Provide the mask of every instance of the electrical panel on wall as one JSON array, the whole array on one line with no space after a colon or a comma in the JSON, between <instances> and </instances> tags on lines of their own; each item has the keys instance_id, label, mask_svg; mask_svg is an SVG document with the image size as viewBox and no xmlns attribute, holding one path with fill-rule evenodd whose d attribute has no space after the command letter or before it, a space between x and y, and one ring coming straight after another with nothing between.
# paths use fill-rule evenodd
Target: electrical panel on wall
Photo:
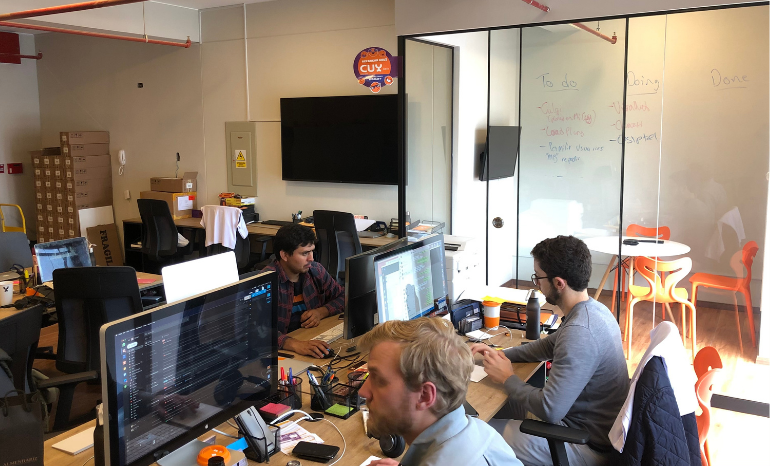
<instances>
[{"instance_id":1,"label":"electrical panel on wall","mask_svg":"<svg viewBox=\"0 0 770 466\"><path fill-rule=\"evenodd\" d=\"M257 196L256 137L256 124L252 122L225 122L226 142L227 186L228 191L237 193L246 196Z\"/></svg>"}]
</instances>

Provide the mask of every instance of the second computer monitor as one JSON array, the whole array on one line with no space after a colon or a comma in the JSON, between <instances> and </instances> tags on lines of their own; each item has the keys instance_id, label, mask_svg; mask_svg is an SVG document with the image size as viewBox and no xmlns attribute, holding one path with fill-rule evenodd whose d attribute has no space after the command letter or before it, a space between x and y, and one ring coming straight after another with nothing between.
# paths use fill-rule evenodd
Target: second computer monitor
<instances>
[{"instance_id":1,"label":"second computer monitor","mask_svg":"<svg viewBox=\"0 0 770 466\"><path fill-rule=\"evenodd\" d=\"M391 320L409 320L428 315L434 311L436 300L447 295L444 242L443 235L436 235L411 244L405 247L377 256L374 261L375 271L377 303L379 314L378 321L383 322Z\"/></svg>"},{"instance_id":2,"label":"second computer monitor","mask_svg":"<svg viewBox=\"0 0 770 466\"><path fill-rule=\"evenodd\" d=\"M379 255L400 248L405 247L408 243L407 238L401 238L383 246L347 258L345 268L345 313L343 329L343 339L350 339L356 338L371 330L375 323L375 317L377 313L377 302L375 286L374 259Z\"/></svg>"},{"instance_id":3,"label":"second computer monitor","mask_svg":"<svg viewBox=\"0 0 770 466\"><path fill-rule=\"evenodd\" d=\"M51 282L53 279L52 274L54 270L61 268L86 267L93 265L90 258L88 242L85 237L78 237L45 243L39 243L34 246L40 272L40 282Z\"/></svg>"}]
</instances>

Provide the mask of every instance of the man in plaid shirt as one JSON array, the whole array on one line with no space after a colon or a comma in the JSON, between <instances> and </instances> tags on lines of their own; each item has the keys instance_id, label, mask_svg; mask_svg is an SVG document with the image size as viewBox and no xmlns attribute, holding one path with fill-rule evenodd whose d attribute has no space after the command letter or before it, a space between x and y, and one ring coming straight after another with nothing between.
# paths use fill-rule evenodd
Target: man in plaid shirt
<instances>
[{"instance_id":1,"label":"man in plaid shirt","mask_svg":"<svg viewBox=\"0 0 770 466\"><path fill-rule=\"evenodd\" d=\"M279 332L278 347L301 354L320 358L329 352L329 345L320 340L300 341L286 334L299 328L309 328L318 326L322 318L339 314L344 308L344 290L321 265L313 260L315 235L312 229L298 224L291 224L279 229L273 241L273 249L276 253L276 260L263 270L268 271L275 270L278 275L278 318L277 327Z\"/></svg>"}]
</instances>

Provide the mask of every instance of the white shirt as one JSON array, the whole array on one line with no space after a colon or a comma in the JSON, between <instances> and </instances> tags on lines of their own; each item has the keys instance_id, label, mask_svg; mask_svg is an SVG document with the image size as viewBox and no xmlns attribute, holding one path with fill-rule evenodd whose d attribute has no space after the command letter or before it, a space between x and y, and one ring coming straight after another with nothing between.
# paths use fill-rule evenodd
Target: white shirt
<instances>
[{"instance_id":1,"label":"white shirt","mask_svg":"<svg viewBox=\"0 0 770 466\"><path fill-rule=\"evenodd\" d=\"M244 239L248 237L248 231L240 209L233 207L210 205L206 205L201 208L203 216L200 223L206 229L206 237L205 246L207 247L213 244L220 244L230 249L235 249L236 239L236 230Z\"/></svg>"},{"instance_id":2,"label":"white shirt","mask_svg":"<svg viewBox=\"0 0 770 466\"><path fill-rule=\"evenodd\" d=\"M609 439L615 449L622 453L626 437L631 423L635 390L636 385L646 364L653 357L658 356L662 358L680 411L681 416L694 412L698 406L694 388L697 378L681 339L678 329L672 322L663 321L651 331L650 338L651 342L635 371L627 398L609 433Z\"/></svg>"}]
</instances>

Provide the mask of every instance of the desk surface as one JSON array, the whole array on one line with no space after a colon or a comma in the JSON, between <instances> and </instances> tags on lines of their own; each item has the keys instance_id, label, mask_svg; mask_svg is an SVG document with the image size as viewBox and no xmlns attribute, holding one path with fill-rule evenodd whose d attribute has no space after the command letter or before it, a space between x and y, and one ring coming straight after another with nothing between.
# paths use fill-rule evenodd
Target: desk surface
<instances>
[{"instance_id":1,"label":"desk surface","mask_svg":"<svg viewBox=\"0 0 770 466\"><path fill-rule=\"evenodd\" d=\"M337 464L341 466L358 466L371 456L383 457L378 441L365 436L363 428L362 413L358 412L346 420L326 416L342 433L348 446L343 459ZM466 400L479 412L480 419L489 420L503 406L507 399L500 386L486 378L478 383L470 383ZM92 421L62 434L45 442L44 453L45 466L80 466L93 455L93 449L89 449L77 455L70 455L53 448L52 445L94 425ZM326 421L312 423L306 422L300 423L304 428L319 435L326 443L342 447L343 443L338 432ZM326 318L314 329L302 329L292 332L292 336L301 339L312 338L342 322L336 318ZM501 334L492 338L492 342L506 347L517 345L523 340L522 332L515 330L510 338ZM526 381L536 370L541 363L517 363L513 365L515 374ZM278 452L270 461L281 466L293 458ZM295 355L296 359L319 364L328 364L328 360L318 359ZM310 412L310 394L303 391L303 410ZM345 355L344 349L349 342L339 340L331 345L335 350L341 349ZM216 434L218 444L228 445L235 440ZM218 426L218 429L229 434L235 434L235 430L226 423ZM347 380L347 369L338 373L341 380ZM214 433L209 433L200 438L209 438ZM481 360L477 356L477 364Z\"/></svg>"},{"instance_id":2,"label":"desk surface","mask_svg":"<svg viewBox=\"0 0 770 466\"><path fill-rule=\"evenodd\" d=\"M139 283L138 286L140 291L151 288L162 286L162 276L143 272L136 272L137 279L148 279L155 280L151 283ZM26 309L19 310L12 308L0 308L0 320L23 311ZM25 296L15 292L13 296L13 301L14 303Z\"/></svg>"},{"instance_id":3,"label":"desk surface","mask_svg":"<svg viewBox=\"0 0 770 466\"><path fill-rule=\"evenodd\" d=\"M246 225L250 235L263 235L274 236L280 227L275 225L267 225L258 222ZM391 243L398 238L388 238L383 236L375 238L359 238L361 245L369 247L379 247ZM200 224L201 219L197 218L174 219L176 227L181 227L197 229L204 229ZM141 224L141 218L132 218L122 221L125 223L136 223ZM311 225L306 225L311 227Z\"/></svg>"}]
</instances>

